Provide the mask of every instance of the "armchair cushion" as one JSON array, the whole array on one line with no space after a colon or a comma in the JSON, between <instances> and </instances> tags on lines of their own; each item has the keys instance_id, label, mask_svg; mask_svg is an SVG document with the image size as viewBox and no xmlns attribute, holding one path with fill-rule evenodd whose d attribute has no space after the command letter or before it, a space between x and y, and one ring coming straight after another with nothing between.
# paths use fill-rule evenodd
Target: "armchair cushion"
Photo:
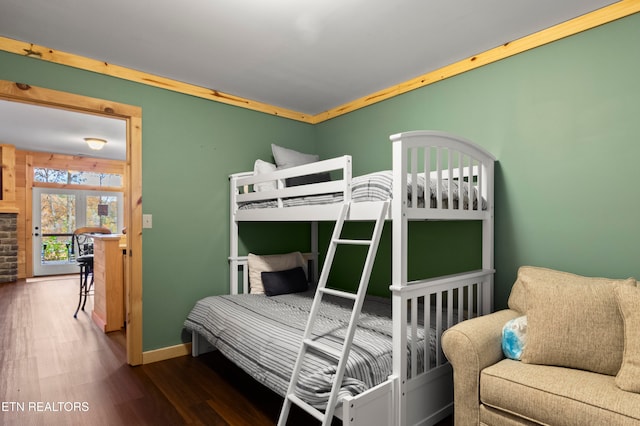
<instances>
[{"instance_id":1,"label":"armchair cushion","mask_svg":"<svg viewBox=\"0 0 640 426\"><path fill-rule=\"evenodd\" d=\"M621 389L626 391L640 393L640 302L640 288L636 287L621 286L616 289L616 299L624 320L624 349L622 365L616 377L616 385Z\"/></svg>"},{"instance_id":2,"label":"armchair cushion","mask_svg":"<svg viewBox=\"0 0 640 426\"><path fill-rule=\"evenodd\" d=\"M513 310L517 311L524 315L527 309L526 298L526 294L523 282L535 278L539 268L529 267L523 266L518 269L517 278L511 290L508 300L508 307Z\"/></svg>"},{"instance_id":3,"label":"armchair cushion","mask_svg":"<svg viewBox=\"0 0 640 426\"><path fill-rule=\"evenodd\" d=\"M479 391L482 404L500 412L503 418L506 413L517 414L519 418L518 424L522 424L525 418L537 424L606 425L637 425L640 418L639 394L621 391L615 384L615 377L581 370L552 366L527 364L512 360L506 359L482 370Z\"/></svg>"},{"instance_id":4,"label":"armchair cushion","mask_svg":"<svg viewBox=\"0 0 640 426\"><path fill-rule=\"evenodd\" d=\"M635 279L619 280L584 277L568 273L541 268L528 268L527 274L523 275L522 283L526 293L526 312L528 324L527 335L527 344L522 355L522 362L529 363L562 366L586 370L614 376L618 373L622 360L624 336L623 321L616 303L614 289L618 286L635 286Z\"/></svg>"}]
</instances>

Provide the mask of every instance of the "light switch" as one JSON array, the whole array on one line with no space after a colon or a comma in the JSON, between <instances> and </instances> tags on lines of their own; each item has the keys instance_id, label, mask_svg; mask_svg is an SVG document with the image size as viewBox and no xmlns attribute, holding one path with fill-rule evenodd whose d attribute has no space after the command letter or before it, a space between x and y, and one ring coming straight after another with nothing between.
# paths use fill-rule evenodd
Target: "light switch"
<instances>
[{"instance_id":1,"label":"light switch","mask_svg":"<svg viewBox=\"0 0 640 426\"><path fill-rule=\"evenodd\" d=\"M143 214L143 228L152 228L152 215L150 214Z\"/></svg>"}]
</instances>

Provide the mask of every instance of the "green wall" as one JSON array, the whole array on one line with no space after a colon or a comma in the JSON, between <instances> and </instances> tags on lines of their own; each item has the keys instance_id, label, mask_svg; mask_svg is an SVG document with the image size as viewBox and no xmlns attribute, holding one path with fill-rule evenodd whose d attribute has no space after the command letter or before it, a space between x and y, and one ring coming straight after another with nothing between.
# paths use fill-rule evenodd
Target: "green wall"
<instances>
[{"instance_id":1,"label":"green wall","mask_svg":"<svg viewBox=\"0 0 640 426\"><path fill-rule=\"evenodd\" d=\"M640 156L640 78L640 15L635 15L313 126L21 56L0 52L0 78L140 106L143 112L143 211L153 214L153 228L143 230L143 349L150 350L180 343L183 320L197 298L228 291L228 173L251 169L255 158L270 159L270 142L317 154L324 158L345 154L353 154L355 174L391 168L390 134L407 130L436 129L458 133L484 146L498 158L496 181L496 306L503 306L519 265L530 264L562 269L582 274L618 277L639 276L637 239L640 234L637 160ZM480 241L478 224L416 223L412 251L423 269L412 273L446 273L478 266L479 258L475 249ZM308 242L305 225L282 226L268 231L264 224L248 224L242 228L243 246L257 251L283 251ZM383 293L388 285L390 262L388 255L390 232L386 229L373 284L374 292ZM457 244L436 245L444 235L454 232ZM347 276L350 263L338 263L336 273ZM327 225L323 225L321 247L326 246ZM288 239L291 234L302 236L292 244ZM360 233L360 225L347 230Z\"/></svg>"},{"instance_id":2,"label":"green wall","mask_svg":"<svg viewBox=\"0 0 640 426\"><path fill-rule=\"evenodd\" d=\"M254 160L259 157L270 159L270 143L274 142L302 150L314 150L314 128L310 125L101 75L0 51L0 79L19 82L142 107L143 212L153 214L153 229L143 229L143 351L180 344L183 321L196 300L206 295L228 293L229 283L228 263L229 247L229 190L228 177L230 173L252 169Z\"/></svg>"},{"instance_id":3,"label":"green wall","mask_svg":"<svg viewBox=\"0 0 640 426\"><path fill-rule=\"evenodd\" d=\"M504 307L519 266L527 264L561 269L581 274L616 277L640 276L638 248L640 200L638 162L640 154L640 18L638 14L408 93L317 125L319 154L324 158L349 153L354 157L354 174L391 168L391 148L388 136L401 131L431 129L450 131L476 141L497 156L495 225L496 307ZM432 251L424 250L419 255L429 258L441 256L442 248L434 245ZM451 261L443 255L440 264Z\"/></svg>"}]
</instances>

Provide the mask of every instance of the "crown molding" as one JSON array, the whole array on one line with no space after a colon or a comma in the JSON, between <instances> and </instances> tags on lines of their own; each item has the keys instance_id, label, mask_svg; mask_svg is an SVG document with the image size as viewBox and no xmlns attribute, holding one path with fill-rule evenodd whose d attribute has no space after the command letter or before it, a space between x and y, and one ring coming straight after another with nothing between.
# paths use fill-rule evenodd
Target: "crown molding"
<instances>
[{"instance_id":1,"label":"crown molding","mask_svg":"<svg viewBox=\"0 0 640 426\"><path fill-rule=\"evenodd\" d=\"M316 115L311 115L275 106L211 89L198 86L100 61L5 37L0 37L0 50L123 79L247 109L311 124L317 124L399 95L495 62L636 13L640 12L640 0L622 0L613 4L522 38L510 42L441 68L344 104Z\"/></svg>"}]
</instances>

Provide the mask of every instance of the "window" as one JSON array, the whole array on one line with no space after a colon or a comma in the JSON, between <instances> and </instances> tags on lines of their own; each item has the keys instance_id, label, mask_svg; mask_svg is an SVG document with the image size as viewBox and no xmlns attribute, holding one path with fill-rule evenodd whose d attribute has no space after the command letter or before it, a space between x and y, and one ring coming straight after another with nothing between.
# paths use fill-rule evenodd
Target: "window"
<instances>
[{"instance_id":1,"label":"window","mask_svg":"<svg viewBox=\"0 0 640 426\"><path fill-rule=\"evenodd\" d=\"M122 187L123 184L121 175L117 174L102 173L83 171L63 170L44 168L34 167L34 182L83 185L103 187Z\"/></svg>"}]
</instances>

